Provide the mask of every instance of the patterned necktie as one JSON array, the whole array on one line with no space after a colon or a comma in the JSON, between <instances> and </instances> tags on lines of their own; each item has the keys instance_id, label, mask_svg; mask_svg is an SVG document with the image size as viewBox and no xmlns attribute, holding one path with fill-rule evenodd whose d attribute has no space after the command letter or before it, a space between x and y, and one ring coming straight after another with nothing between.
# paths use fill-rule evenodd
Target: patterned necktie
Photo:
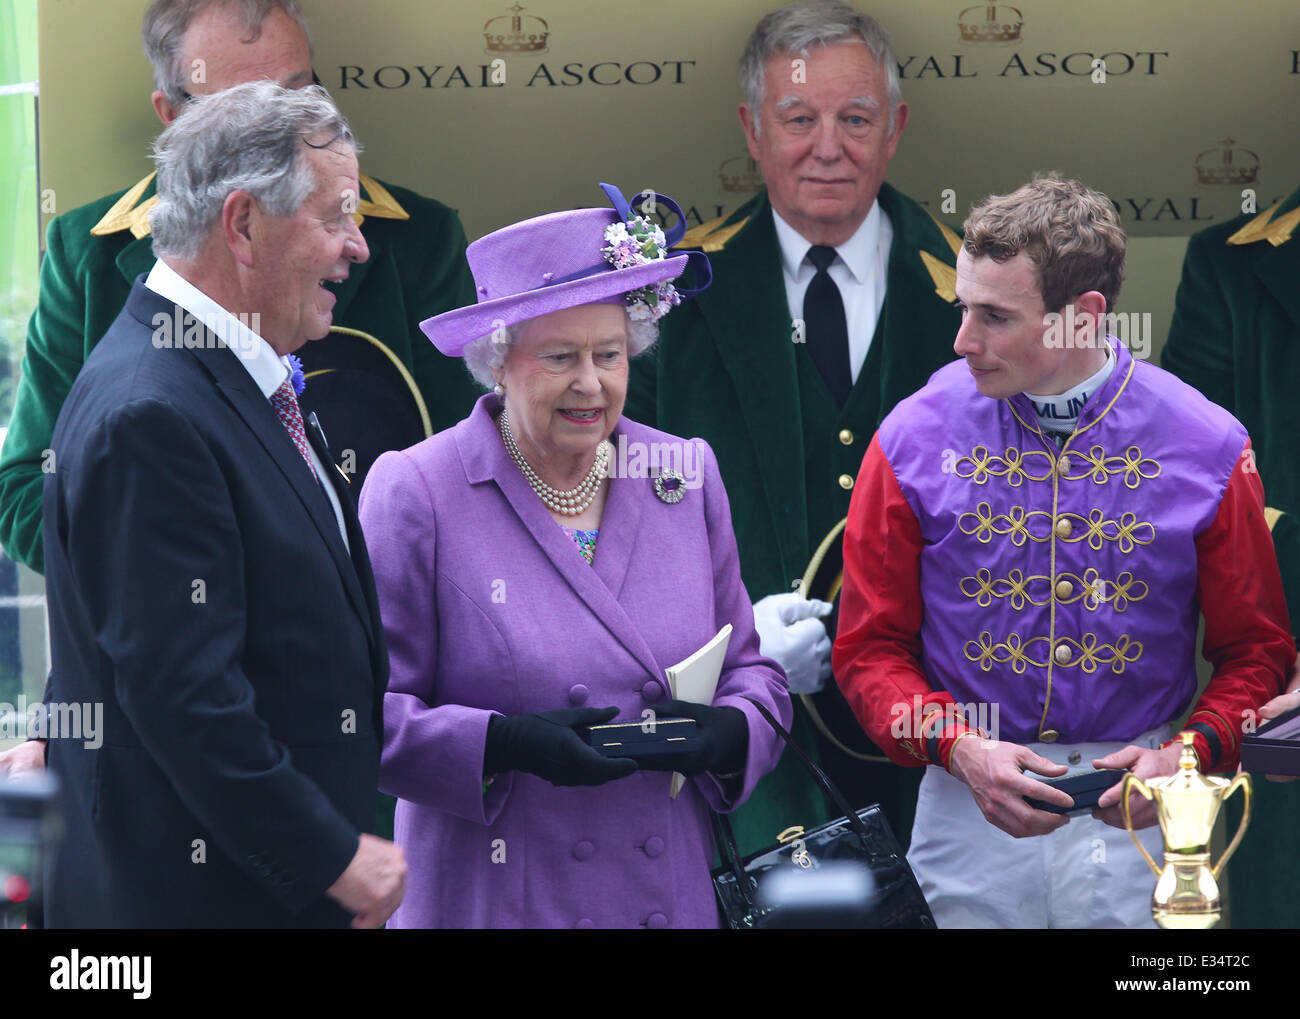
<instances>
[{"instance_id":1,"label":"patterned necktie","mask_svg":"<svg viewBox=\"0 0 1300 1019\"><path fill-rule=\"evenodd\" d=\"M286 379L270 398L271 405L311 471L314 479L319 483L319 478L310 454L301 413L290 379Z\"/></svg>"},{"instance_id":2,"label":"patterned necktie","mask_svg":"<svg viewBox=\"0 0 1300 1019\"><path fill-rule=\"evenodd\" d=\"M847 321L841 293L828 271L837 254L833 247L817 245L810 248L807 256L817 270L805 293L803 317L806 325L808 350L839 407L843 407L848 397L852 383L849 356Z\"/></svg>"}]
</instances>

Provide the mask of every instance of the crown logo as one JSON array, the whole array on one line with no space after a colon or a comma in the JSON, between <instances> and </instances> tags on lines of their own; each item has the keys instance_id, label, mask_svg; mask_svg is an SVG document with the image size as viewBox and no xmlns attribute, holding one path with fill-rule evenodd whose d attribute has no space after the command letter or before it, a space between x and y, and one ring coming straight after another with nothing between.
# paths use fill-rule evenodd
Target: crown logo
<instances>
[{"instance_id":1,"label":"crown logo","mask_svg":"<svg viewBox=\"0 0 1300 1019\"><path fill-rule=\"evenodd\" d=\"M755 193L762 187L763 181L759 164L748 155L742 156L738 155L724 161L719 167L719 172L722 190L730 192Z\"/></svg>"},{"instance_id":2,"label":"crown logo","mask_svg":"<svg viewBox=\"0 0 1300 1019\"><path fill-rule=\"evenodd\" d=\"M962 42L983 43L995 43L1020 41L1024 17L1018 8L1005 4L986 4L973 5L960 12L957 20Z\"/></svg>"},{"instance_id":3,"label":"crown logo","mask_svg":"<svg viewBox=\"0 0 1300 1019\"><path fill-rule=\"evenodd\" d=\"M1236 186L1256 183L1260 163L1259 155L1249 149L1238 147L1233 139L1226 138L1218 143L1219 147L1206 150L1196 156L1195 165L1198 180L1200 184Z\"/></svg>"},{"instance_id":4,"label":"crown logo","mask_svg":"<svg viewBox=\"0 0 1300 1019\"><path fill-rule=\"evenodd\" d=\"M502 53L546 53L549 34L549 27L546 21L539 17L531 15L523 16L523 6L516 2L512 7L507 8L508 14L503 14L486 22L484 28L487 51Z\"/></svg>"}]
</instances>

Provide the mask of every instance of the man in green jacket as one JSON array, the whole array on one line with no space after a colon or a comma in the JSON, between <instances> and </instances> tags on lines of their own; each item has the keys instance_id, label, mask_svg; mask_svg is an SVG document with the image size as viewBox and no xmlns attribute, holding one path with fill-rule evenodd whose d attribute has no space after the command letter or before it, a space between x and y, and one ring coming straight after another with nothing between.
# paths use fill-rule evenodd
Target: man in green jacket
<instances>
[{"instance_id":1,"label":"man in green jacket","mask_svg":"<svg viewBox=\"0 0 1300 1019\"><path fill-rule=\"evenodd\" d=\"M396 186L387 186L363 173L355 213L372 255L341 285L328 284L337 295L332 336L303 349L309 383L303 398L304 412L312 410L312 381L320 398L336 381L313 373L375 365L391 374L420 426L411 443L466 416L478 393L463 366L440 355L417 329L419 320L474 301L473 283L464 256L466 238L456 212L441 203ZM64 214L49 223L37 308L31 318L13 415L0 459L0 543L9 557L43 573L41 521L43 477L58 466L49 447L54 423L82 363L124 305L134 279L155 264L147 216L155 201L152 174L130 188ZM151 103L164 126L176 118L192 95L208 94L256 78L269 77L294 88L313 83L309 34L296 0L253 2L157 0L144 15L143 36L157 85ZM372 445L377 436L348 434L353 425L339 426L337 403L316 403L334 450ZM361 474L378 449L355 466Z\"/></svg>"},{"instance_id":2,"label":"man in green jacket","mask_svg":"<svg viewBox=\"0 0 1300 1019\"><path fill-rule=\"evenodd\" d=\"M1168 340L1162 354L1162 366L1235 415L1250 433L1255 460L1269 505L1266 509L1287 599L1293 633L1300 632L1300 434L1295 427L1296 388L1300 380L1300 192L1296 191L1258 214L1248 214L1197 233L1189 241ZM1234 928L1294 928L1300 925L1300 868L1295 865L1295 843L1300 830L1300 784L1256 781L1253 823L1229 865L1230 920ZM1285 694L1262 708L1258 719L1241 719L1243 731L1250 731L1267 718L1300 704L1300 677L1292 676ZM1241 817L1240 797L1229 802L1228 829L1234 830Z\"/></svg>"},{"instance_id":3,"label":"man in green jacket","mask_svg":"<svg viewBox=\"0 0 1300 1019\"><path fill-rule=\"evenodd\" d=\"M744 579L752 598L764 653L781 663L798 698L794 737L820 754L822 765L857 807L879 801L899 837L907 841L919 774L848 754L876 756L828 678L830 643L824 619L837 586L839 538L829 540L829 569L805 592L801 581L816 550L846 516L854 479L874 430L890 409L954 356L952 346L961 318L952 302L958 236L883 180L908 118L888 35L879 24L837 0L820 0L772 12L757 25L741 60L741 80L748 100L738 110L751 155L760 165L766 189L731 215L691 230L679 245L707 251L714 271L712 286L665 319L657 347L633 365L626 414L674 433L706 438L716 453L731 502ZM770 845L788 825L811 827L825 819L828 809L794 755L788 754L733 820L743 853Z\"/></svg>"}]
</instances>

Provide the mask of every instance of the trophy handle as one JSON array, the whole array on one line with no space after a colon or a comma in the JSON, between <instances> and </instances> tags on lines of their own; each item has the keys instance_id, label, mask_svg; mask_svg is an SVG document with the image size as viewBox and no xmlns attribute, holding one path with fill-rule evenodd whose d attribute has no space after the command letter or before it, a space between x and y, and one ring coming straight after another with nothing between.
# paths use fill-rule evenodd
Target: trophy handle
<instances>
[{"instance_id":1,"label":"trophy handle","mask_svg":"<svg viewBox=\"0 0 1300 1019\"><path fill-rule=\"evenodd\" d=\"M1224 803L1239 786L1244 792L1244 801L1243 816L1236 833L1218 862L1213 867L1211 872L1216 881L1221 870L1236 850L1243 836L1249 821L1251 813L1253 789L1249 773L1241 772L1233 780L1222 797Z\"/></svg>"},{"instance_id":2,"label":"trophy handle","mask_svg":"<svg viewBox=\"0 0 1300 1019\"><path fill-rule=\"evenodd\" d=\"M1129 804L1130 790L1135 789L1149 800L1153 799L1150 791L1141 780L1131 773L1125 773L1121 791L1121 800L1125 825L1134 843L1158 878L1162 872L1138 838L1132 824Z\"/></svg>"}]
</instances>

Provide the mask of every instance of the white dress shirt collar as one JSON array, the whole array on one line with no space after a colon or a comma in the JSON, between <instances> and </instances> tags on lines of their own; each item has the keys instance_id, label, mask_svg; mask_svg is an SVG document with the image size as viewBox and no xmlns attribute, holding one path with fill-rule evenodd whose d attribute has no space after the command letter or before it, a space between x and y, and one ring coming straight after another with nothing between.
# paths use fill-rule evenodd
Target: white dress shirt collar
<instances>
[{"instance_id":1,"label":"white dress shirt collar","mask_svg":"<svg viewBox=\"0 0 1300 1019\"><path fill-rule=\"evenodd\" d=\"M876 257L879 250L882 212L876 200L864 221L849 239L835 248L839 258L849 270L856 282L863 283L874 270ZM773 209L773 217L782 257L783 267L787 275L798 278L805 267L811 276L817 271L805 258L813 245Z\"/></svg>"},{"instance_id":2,"label":"white dress shirt collar","mask_svg":"<svg viewBox=\"0 0 1300 1019\"><path fill-rule=\"evenodd\" d=\"M234 351L263 394L269 399L290 375L291 369L287 359L277 354L268 342L255 331L260 319L257 315L242 320L229 312L160 259L156 262L145 281L149 289L187 311ZM178 318L173 325L174 342L180 343L181 324Z\"/></svg>"}]
</instances>

